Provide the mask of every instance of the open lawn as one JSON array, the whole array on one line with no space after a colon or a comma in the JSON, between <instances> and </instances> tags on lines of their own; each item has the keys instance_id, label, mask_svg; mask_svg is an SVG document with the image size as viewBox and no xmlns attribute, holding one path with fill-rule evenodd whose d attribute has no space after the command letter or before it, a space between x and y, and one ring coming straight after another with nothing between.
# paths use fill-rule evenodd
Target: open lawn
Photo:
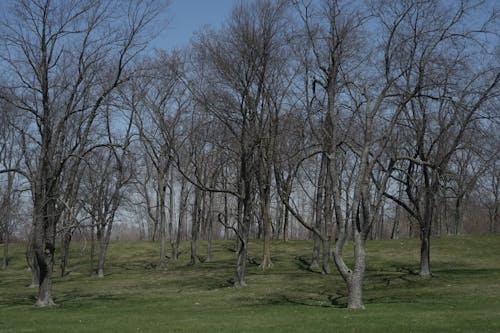
<instances>
[{"instance_id":1,"label":"open lawn","mask_svg":"<svg viewBox=\"0 0 500 333\"><path fill-rule=\"evenodd\" d=\"M158 244L143 242L115 242L110 245L106 275L103 279L88 276L88 250L81 244L73 244L68 275L54 280L54 296L59 308L34 308L36 290L26 288L30 281L24 258L25 244L13 244L11 250L10 267L5 271L0 271L0 333L15 332L384 332L500 332L500 235L483 235L441 238L433 240L431 255L434 275L431 279L422 279L417 275L419 244L417 240L371 241L367 243L368 269L365 281L365 311L352 311L345 309L346 289L332 262L332 275L324 275L306 270L311 251L312 243L308 241L277 242L272 244L273 268L264 272L257 266L261 253L261 242L252 242L250 248L250 262L247 278L248 287L243 289L231 288L235 260L234 241L214 241L212 262L200 263L193 267L186 266L189 255L187 243L182 246L181 261L165 270L154 269L159 250ZM198 251L202 255L206 244L200 241Z\"/></svg>"}]
</instances>

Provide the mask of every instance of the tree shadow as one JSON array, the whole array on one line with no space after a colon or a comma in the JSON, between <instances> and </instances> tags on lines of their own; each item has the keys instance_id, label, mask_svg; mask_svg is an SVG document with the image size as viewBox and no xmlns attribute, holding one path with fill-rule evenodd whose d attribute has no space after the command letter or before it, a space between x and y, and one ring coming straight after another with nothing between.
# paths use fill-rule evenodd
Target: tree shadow
<instances>
[{"instance_id":1,"label":"tree shadow","mask_svg":"<svg viewBox=\"0 0 500 333\"><path fill-rule=\"evenodd\" d=\"M321 272L320 270L316 270L311 268L311 263L306 259L302 256L296 256L295 259L296 265L300 270L314 273L321 274Z\"/></svg>"}]
</instances>

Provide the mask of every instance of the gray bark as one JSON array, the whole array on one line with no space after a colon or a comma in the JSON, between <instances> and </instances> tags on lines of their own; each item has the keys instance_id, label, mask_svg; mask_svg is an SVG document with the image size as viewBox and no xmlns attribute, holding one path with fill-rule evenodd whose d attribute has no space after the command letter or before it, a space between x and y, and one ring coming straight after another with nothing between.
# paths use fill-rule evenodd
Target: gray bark
<instances>
[{"instance_id":1,"label":"gray bark","mask_svg":"<svg viewBox=\"0 0 500 333\"><path fill-rule=\"evenodd\" d=\"M201 205L200 201L201 191L198 187L195 188L194 199L192 218L191 234L190 247L190 260L189 265L195 265L197 260L196 255L196 242L197 242L200 225L200 213L201 209L200 205Z\"/></svg>"}]
</instances>

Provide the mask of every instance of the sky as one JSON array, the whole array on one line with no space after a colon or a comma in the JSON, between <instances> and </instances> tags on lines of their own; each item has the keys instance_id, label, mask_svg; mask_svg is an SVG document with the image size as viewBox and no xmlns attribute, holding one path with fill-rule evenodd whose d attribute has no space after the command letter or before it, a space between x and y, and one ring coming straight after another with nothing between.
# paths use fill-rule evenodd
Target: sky
<instances>
[{"instance_id":1,"label":"sky","mask_svg":"<svg viewBox=\"0 0 500 333\"><path fill-rule=\"evenodd\" d=\"M193 34L204 26L219 27L229 14L233 6L239 2L239 0L172 0L171 4L168 8L166 14L161 17L161 25L166 24L166 27L153 42L153 47L170 50L187 46Z\"/></svg>"}]
</instances>

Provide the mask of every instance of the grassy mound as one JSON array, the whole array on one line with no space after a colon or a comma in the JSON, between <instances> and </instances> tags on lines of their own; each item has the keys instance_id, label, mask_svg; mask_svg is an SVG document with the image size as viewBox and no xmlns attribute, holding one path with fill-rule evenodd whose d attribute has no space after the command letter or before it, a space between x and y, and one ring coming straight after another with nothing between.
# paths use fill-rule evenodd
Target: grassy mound
<instances>
[{"instance_id":1,"label":"grassy mound","mask_svg":"<svg viewBox=\"0 0 500 333\"><path fill-rule=\"evenodd\" d=\"M272 244L273 268L263 272L258 266L261 253L261 242L250 243L250 262L247 278L248 287L243 289L232 288L235 260L234 241L213 242L212 262L197 263L193 268L186 265L189 257L188 244L183 244L180 263L170 263L166 270L156 269L159 249L157 244L142 242L118 242L110 244L106 276L100 279L88 276L88 250L81 244L73 244L68 275L54 280L54 297L59 307L42 309L33 307L37 290L26 288L30 281L30 274L26 269L23 244L12 244L9 270L0 271L0 332L268 332L500 332L500 235L485 235L442 238L433 240L431 261L434 275L431 279L422 279L417 275L419 243L415 240L373 241L367 243L368 269L365 281L365 311L346 311L346 289L332 264L332 275L325 275L307 270L312 244L307 241L276 242ZM203 253L205 244L200 241L198 253Z\"/></svg>"}]
</instances>

